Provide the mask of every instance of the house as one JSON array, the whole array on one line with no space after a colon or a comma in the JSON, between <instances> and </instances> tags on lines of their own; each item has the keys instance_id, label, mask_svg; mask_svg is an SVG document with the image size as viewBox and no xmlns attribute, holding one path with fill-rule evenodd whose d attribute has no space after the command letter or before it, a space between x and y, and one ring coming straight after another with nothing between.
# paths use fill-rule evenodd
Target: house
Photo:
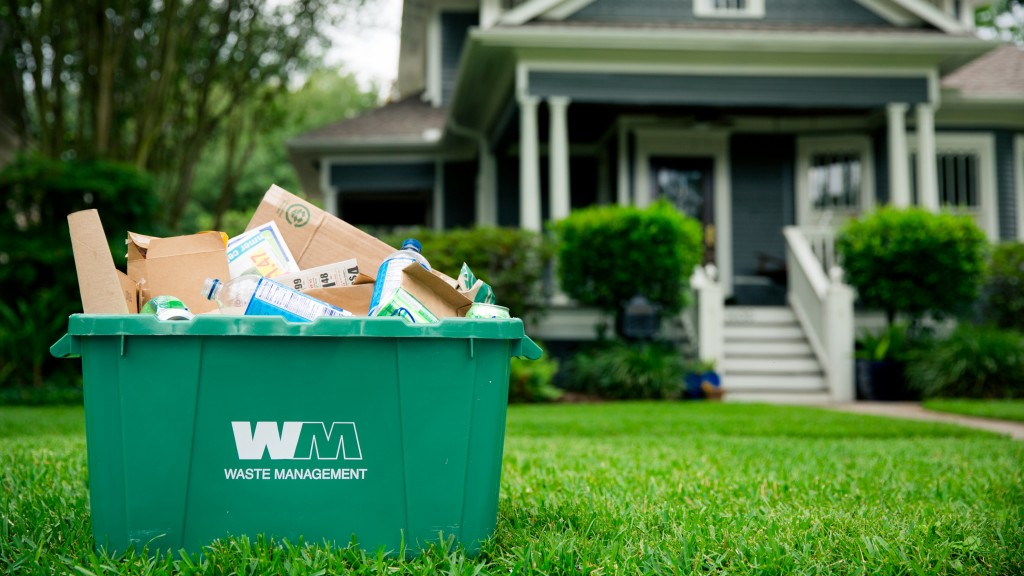
<instances>
[{"instance_id":1,"label":"house","mask_svg":"<svg viewBox=\"0 0 1024 576\"><path fill-rule=\"evenodd\" d=\"M834 265L830 238L841 222L883 203L952 209L972 215L992 240L1024 238L1024 51L977 37L972 31L974 0L405 0L396 101L367 114L301 135L288 144L306 193L354 224L456 226L495 224L541 230L543 222L595 203L645 204L664 197L704 224L707 261L693 279L698 298L692 323L703 357L718 361L732 399L808 401L853 399L853 294ZM565 307L535 333L546 340L587 335L592 317Z\"/></svg>"}]
</instances>

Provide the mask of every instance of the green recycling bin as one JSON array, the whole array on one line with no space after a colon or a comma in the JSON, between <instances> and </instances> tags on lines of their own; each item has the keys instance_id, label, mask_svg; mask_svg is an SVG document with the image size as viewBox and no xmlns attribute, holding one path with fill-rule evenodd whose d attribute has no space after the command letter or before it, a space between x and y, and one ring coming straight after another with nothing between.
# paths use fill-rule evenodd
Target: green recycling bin
<instances>
[{"instance_id":1,"label":"green recycling bin","mask_svg":"<svg viewBox=\"0 0 1024 576\"><path fill-rule=\"evenodd\" d=\"M495 529L504 437L510 356L539 358L541 351L525 334L520 319L469 320L450 318L436 324L410 325L400 319L324 318L312 323L290 323L276 317L201 316L186 322L162 322L144 315L72 315L67 334L50 349L56 357L82 357L91 513L96 546L120 553L128 549L199 552L220 537L264 534L279 539L346 546L354 540L365 550L415 553L440 538L453 538L473 554Z\"/></svg>"}]
</instances>

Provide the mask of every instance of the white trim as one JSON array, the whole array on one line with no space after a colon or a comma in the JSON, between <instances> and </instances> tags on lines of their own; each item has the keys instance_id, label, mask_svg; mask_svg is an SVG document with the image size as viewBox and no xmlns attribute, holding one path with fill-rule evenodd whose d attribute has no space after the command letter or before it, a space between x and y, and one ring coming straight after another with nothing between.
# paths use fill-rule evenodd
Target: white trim
<instances>
[{"instance_id":1,"label":"white trim","mask_svg":"<svg viewBox=\"0 0 1024 576\"><path fill-rule=\"evenodd\" d=\"M650 126L638 126L633 129L636 135L636 146L633 168L634 203L639 207L645 207L652 201L650 187L649 163L651 155L666 155L682 157L710 157L713 161L713 172L715 227L715 259L719 274L719 281L726 295L732 295L733 289L731 187L729 156L728 133L721 131L700 130Z\"/></svg>"},{"instance_id":2,"label":"white trim","mask_svg":"<svg viewBox=\"0 0 1024 576\"><path fill-rule=\"evenodd\" d=\"M519 219L521 228L537 232L542 230L542 221L539 160L538 124L537 110L539 99L532 96L525 96L518 99L520 110L520 210Z\"/></svg>"},{"instance_id":3,"label":"white trim","mask_svg":"<svg viewBox=\"0 0 1024 576\"><path fill-rule=\"evenodd\" d=\"M550 10L556 9L565 0L529 0L504 13L501 17L499 22L503 25L516 26L523 24L533 19Z\"/></svg>"},{"instance_id":4,"label":"white trim","mask_svg":"<svg viewBox=\"0 0 1024 576\"><path fill-rule=\"evenodd\" d=\"M1017 135L1014 140L1014 159L1015 187L1017 234L1018 241L1024 241L1024 135Z\"/></svg>"},{"instance_id":5,"label":"white trim","mask_svg":"<svg viewBox=\"0 0 1024 576\"><path fill-rule=\"evenodd\" d=\"M938 84L935 68L928 66L903 66L883 68L875 68L867 66L853 66L843 67L824 63L817 65L779 65L767 66L754 64L686 63L625 62L621 61L600 60L584 61L580 60L550 59L540 60L521 60L519 66L525 70L517 73L527 75L531 71L595 72L625 74L672 74L683 75L692 73L727 77L734 76L759 76L770 77L783 75L801 77L832 77L837 76L906 78L918 76ZM929 97L933 96L929 86ZM522 86L527 87L525 81Z\"/></svg>"},{"instance_id":6,"label":"white trim","mask_svg":"<svg viewBox=\"0 0 1024 576\"><path fill-rule=\"evenodd\" d=\"M630 193L629 170L629 133L628 128L621 117L616 121L616 125L618 132L618 145L617 149L618 153L617 196L617 203L621 206L628 206L631 202Z\"/></svg>"},{"instance_id":7,"label":"white trim","mask_svg":"<svg viewBox=\"0 0 1024 576\"><path fill-rule=\"evenodd\" d=\"M887 118L887 135L889 166L889 204L895 207L900 208L909 206L911 202L908 147L906 125L906 114L909 108L906 103L889 103L886 108Z\"/></svg>"},{"instance_id":8,"label":"white trim","mask_svg":"<svg viewBox=\"0 0 1024 576\"><path fill-rule=\"evenodd\" d=\"M338 206L337 197L338 191L331 186L330 181L331 162L325 157L321 157L319 170L320 190L323 202L323 209L330 214L337 215L338 211Z\"/></svg>"},{"instance_id":9,"label":"white trim","mask_svg":"<svg viewBox=\"0 0 1024 576\"><path fill-rule=\"evenodd\" d=\"M906 9L894 4L890 1L884 0L854 0L859 4L895 25L905 27L921 22L921 19Z\"/></svg>"},{"instance_id":10,"label":"white trim","mask_svg":"<svg viewBox=\"0 0 1024 576\"><path fill-rule=\"evenodd\" d=\"M569 138L567 116L567 109L571 100L567 97L553 96L547 99L549 114L549 218L554 221L563 219L568 216L571 209L570 167Z\"/></svg>"},{"instance_id":11,"label":"white trim","mask_svg":"<svg viewBox=\"0 0 1024 576\"><path fill-rule=\"evenodd\" d=\"M991 241L998 241L999 236L997 212L998 205L996 177L995 137L990 133L954 133L937 131L935 136L937 156L948 150L969 150L978 154L979 162L978 184L980 196L980 210L976 213L961 211L973 215L977 223ZM918 135L908 133L908 154L916 153L918 149ZM909 155L906 162L909 166Z\"/></svg>"},{"instance_id":12,"label":"white trim","mask_svg":"<svg viewBox=\"0 0 1024 576\"><path fill-rule=\"evenodd\" d=\"M940 9L923 0L891 0L895 3L912 12L928 23L945 32L951 34L966 32L959 20L944 12Z\"/></svg>"},{"instance_id":13,"label":"white trim","mask_svg":"<svg viewBox=\"0 0 1024 576\"><path fill-rule=\"evenodd\" d=\"M731 9L719 8L715 7L714 0L694 0L693 9L694 16L698 18L717 18L740 19L755 19L764 18L765 14L765 0L746 0L746 6L742 8Z\"/></svg>"},{"instance_id":14,"label":"white trim","mask_svg":"<svg viewBox=\"0 0 1024 576\"><path fill-rule=\"evenodd\" d=\"M861 170L861 184L859 206L856 211L839 215L839 220L830 219L827 224L831 226L839 226L845 219L872 211L875 204L875 184L872 142L868 136L856 134L841 136L802 136L797 139L796 148L797 149L795 175L796 201L796 221L798 226L815 226L824 224L818 219L813 217L816 212L811 205L809 176L810 170L810 159L815 153L842 151L852 151L860 154Z\"/></svg>"},{"instance_id":15,"label":"white trim","mask_svg":"<svg viewBox=\"0 0 1024 576\"><path fill-rule=\"evenodd\" d=\"M595 0L564 0L561 4L541 14L540 18L546 20L564 20L590 4Z\"/></svg>"}]
</instances>

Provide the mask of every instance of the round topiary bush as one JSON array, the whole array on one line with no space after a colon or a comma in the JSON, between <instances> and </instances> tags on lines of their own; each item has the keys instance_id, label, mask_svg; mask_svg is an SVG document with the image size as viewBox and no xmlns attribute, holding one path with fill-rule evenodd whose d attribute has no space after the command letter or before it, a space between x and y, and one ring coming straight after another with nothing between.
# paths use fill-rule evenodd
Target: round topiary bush
<instances>
[{"instance_id":1,"label":"round topiary bush","mask_svg":"<svg viewBox=\"0 0 1024 576\"><path fill-rule=\"evenodd\" d=\"M597 206L577 211L554 225L559 241L559 273L562 290L582 305L596 307L619 316L624 304L638 294L659 305L663 313L675 313L684 306L687 282L695 267L700 263L703 249L701 227L697 221L682 214L666 202L658 202L645 209L619 206Z\"/></svg>"},{"instance_id":2,"label":"round topiary bush","mask_svg":"<svg viewBox=\"0 0 1024 576\"><path fill-rule=\"evenodd\" d=\"M884 207L866 216L849 222L837 237L836 248L847 282L857 290L860 303L868 307L884 310L891 325L897 313L907 314L913 321L928 315L939 317L955 314L976 300L984 271L988 242L984 234L969 217L946 213L938 214L917 208L900 209Z\"/></svg>"},{"instance_id":3,"label":"round topiary bush","mask_svg":"<svg viewBox=\"0 0 1024 576\"><path fill-rule=\"evenodd\" d=\"M983 295L983 318L999 327L1024 331L1024 244L1016 242L1001 243L994 248L988 267L982 291Z\"/></svg>"}]
</instances>

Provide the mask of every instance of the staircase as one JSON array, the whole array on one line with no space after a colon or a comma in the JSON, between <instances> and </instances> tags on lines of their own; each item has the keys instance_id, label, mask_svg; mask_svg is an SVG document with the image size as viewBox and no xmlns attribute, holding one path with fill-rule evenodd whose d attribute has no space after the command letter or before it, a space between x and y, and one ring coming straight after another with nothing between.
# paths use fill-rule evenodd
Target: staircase
<instances>
[{"instance_id":1,"label":"staircase","mask_svg":"<svg viewBox=\"0 0 1024 576\"><path fill-rule=\"evenodd\" d=\"M807 404L828 402L830 398L823 370L793 311L787 307L727 307L725 311L724 356L721 368L722 385L726 392L725 399L729 401Z\"/></svg>"}]
</instances>

